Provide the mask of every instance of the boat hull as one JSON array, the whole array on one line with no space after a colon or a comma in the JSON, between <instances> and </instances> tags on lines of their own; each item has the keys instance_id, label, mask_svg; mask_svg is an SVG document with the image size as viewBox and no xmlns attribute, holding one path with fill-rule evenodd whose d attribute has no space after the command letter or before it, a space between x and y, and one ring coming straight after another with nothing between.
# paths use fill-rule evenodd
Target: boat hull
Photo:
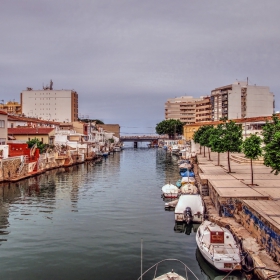
<instances>
[{"instance_id":1,"label":"boat hull","mask_svg":"<svg viewBox=\"0 0 280 280\"><path fill-rule=\"evenodd\" d=\"M175 209L175 221L179 222L183 222L186 221L185 213L184 213L187 207L191 208L192 216L191 222L196 223L202 223L204 218L204 205L201 196L197 194L183 194L185 195L181 195Z\"/></svg>"},{"instance_id":2,"label":"boat hull","mask_svg":"<svg viewBox=\"0 0 280 280\"><path fill-rule=\"evenodd\" d=\"M197 231L196 238L196 242L199 250L201 254L207 262L217 269L221 271L228 272L234 270L241 270L241 259L239 249L232 235L228 229L219 226L215 224L208 221L204 221L200 226Z\"/></svg>"},{"instance_id":3,"label":"boat hull","mask_svg":"<svg viewBox=\"0 0 280 280\"><path fill-rule=\"evenodd\" d=\"M199 245L198 248L200 252L206 261L210 264L216 269L220 270L221 271L228 272L234 270L241 270L241 266L240 264L236 262L232 262L232 259L230 259L222 261L214 261L214 258L213 260L212 255L210 255L204 250Z\"/></svg>"}]
</instances>

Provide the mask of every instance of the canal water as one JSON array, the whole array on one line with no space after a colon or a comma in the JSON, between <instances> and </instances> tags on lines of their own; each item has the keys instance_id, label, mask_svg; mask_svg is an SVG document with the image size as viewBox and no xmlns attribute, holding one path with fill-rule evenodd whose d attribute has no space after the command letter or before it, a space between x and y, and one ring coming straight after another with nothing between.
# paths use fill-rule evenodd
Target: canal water
<instances>
[{"instance_id":1,"label":"canal water","mask_svg":"<svg viewBox=\"0 0 280 280\"><path fill-rule=\"evenodd\" d=\"M163 149L140 148L127 148L119 153L114 153L100 163L89 162L68 168L55 169L39 176L15 183L3 184L0 188L0 279L68 279L116 279L129 280L138 279L141 274L141 239L143 256L143 272L159 261L168 258L178 259L185 263L200 279L223 279L218 275L226 275L216 271L206 263L198 252L195 240L195 231L197 227L187 227L174 224L174 212L165 210L160 188L168 182L175 183L180 177L178 172L177 157L166 153ZM157 275L172 269L184 275L183 265L173 262L168 262L158 267ZM142 279L153 279L154 269L148 276ZM187 279L194 279L189 273ZM236 279L244 279L236 274Z\"/></svg>"}]
</instances>

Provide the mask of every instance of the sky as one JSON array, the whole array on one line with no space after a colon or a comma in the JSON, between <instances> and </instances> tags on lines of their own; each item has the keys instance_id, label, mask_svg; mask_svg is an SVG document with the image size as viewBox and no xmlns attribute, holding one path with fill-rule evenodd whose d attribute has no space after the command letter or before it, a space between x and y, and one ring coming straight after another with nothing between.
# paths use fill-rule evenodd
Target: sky
<instances>
[{"instance_id":1,"label":"sky","mask_svg":"<svg viewBox=\"0 0 280 280\"><path fill-rule=\"evenodd\" d=\"M276 111L280 110L280 70L280 0L238 0L234 1L214 0L78 0L1 0L0 13L0 100L20 102L20 92L28 87L40 90L52 80L54 89L75 89L79 96L79 115L95 119L99 119L108 124L120 124L122 135L133 134L154 134L156 124L164 120L164 105L167 99L186 95L196 97L209 95L214 88L230 84L236 81L244 81L248 78L249 84L268 86L275 95Z\"/></svg>"}]
</instances>

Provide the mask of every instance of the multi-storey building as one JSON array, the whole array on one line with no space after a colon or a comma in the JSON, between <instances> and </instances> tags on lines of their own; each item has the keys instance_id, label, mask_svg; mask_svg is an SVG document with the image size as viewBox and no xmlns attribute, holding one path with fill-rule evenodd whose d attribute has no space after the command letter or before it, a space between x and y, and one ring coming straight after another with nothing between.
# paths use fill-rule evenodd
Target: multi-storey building
<instances>
[{"instance_id":1,"label":"multi-storey building","mask_svg":"<svg viewBox=\"0 0 280 280\"><path fill-rule=\"evenodd\" d=\"M201 98L194 98L191 96L181 96L183 97L179 97L170 99L169 98L165 104L165 118L166 120L171 119L175 119L187 124L194 123L195 123L196 119L196 103L197 101L201 101L203 100L202 96Z\"/></svg>"},{"instance_id":2,"label":"multi-storey building","mask_svg":"<svg viewBox=\"0 0 280 280\"><path fill-rule=\"evenodd\" d=\"M220 120L221 118L234 119L254 117L263 116L271 116L274 112L274 95L269 91L269 87L265 86L248 85L248 82L237 82L230 85L225 86L217 88L211 91L211 101L212 113L211 119L215 121L216 120Z\"/></svg>"},{"instance_id":3,"label":"multi-storey building","mask_svg":"<svg viewBox=\"0 0 280 280\"><path fill-rule=\"evenodd\" d=\"M60 122L72 122L78 120L78 95L76 91L72 90L53 90L51 85L50 87L46 87L42 90L34 90L30 88L21 92L21 97L22 113L27 116Z\"/></svg>"},{"instance_id":4,"label":"multi-storey building","mask_svg":"<svg viewBox=\"0 0 280 280\"><path fill-rule=\"evenodd\" d=\"M195 121L196 122L202 122L211 121L211 105L210 98L209 96L207 97L203 97L203 99L195 102L196 106Z\"/></svg>"},{"instance_id":5,"label":"multi-storey building","mask_svg":"<svg viewBox=\"0 0 280 280\"><path fill-rule=\"evenodd\" d=\"M2 110L0 112L0 145L6 145L7 141L7 134L8 136L7 129L7 120L8 116L6 111ZM2 156L1 151L0 152L0 156Z\"/></svg>"},{"instance_id":6,"label":"multi-storey building","mask_svg":"<svg viewBox=\"0 0 280 280\"><path fill-rule=\"evenodd\" d=\"M22 113L21 110L21 104L20 104L17 102L13 101L9 101L4 104L4 100L3 99L1 104L0 102L0 110L4 110L7 111L8 114L13 114L20 115Z\"/></svg>"}]
</instances>

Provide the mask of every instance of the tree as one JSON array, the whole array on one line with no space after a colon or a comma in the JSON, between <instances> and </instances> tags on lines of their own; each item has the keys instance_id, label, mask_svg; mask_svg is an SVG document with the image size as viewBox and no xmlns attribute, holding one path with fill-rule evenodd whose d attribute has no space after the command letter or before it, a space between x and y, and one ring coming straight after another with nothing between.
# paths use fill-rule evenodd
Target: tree
<instances>
[{"instance_id":1,"label":"tree","mask_svg":"<svg viewBox=\"0 0 280 280\"><path fill-rule=\"evenodd\" d=\"M207 125L203 125L205 126L200 126L198 130L194 133L193 138L193 139L195 143L199 143L200 145L200 154L201 152L201 146L203 146L204 148L204 158L205 156L205 148L204 141L203 136L204 132L208 129Z\"/></svg>"},{"instance_id":2,"label":"tree","mask_svg":"<svg viewBox=\"0 0 280 280\"><path fill-rule=\"evenodd\" d=\"M27 142L29 148L31 148L36 144L38 149L39 149L41 155L44 151L45 152L46 149L48 145L47 144L43 144L38 138L34 138L28 141Z\"/></svg>"},{"instance_id":3,"label":"tree","mask_svg":"<svg viewBox=\"0 0 280 280\"><path fill-rule=\"evenodd\" d=\"M199 127L199 128L198 130L194 132L193 137L193 139L195 143L199 143L200 145L200 155L201 153L201 145L199 140L201 135L202 135L203 131L201 128L203 127Z\"/></svg>"},{"instance_id":4,"label":"tree","mask_svg":"<svg viewBox=\"0 0 280 280\"><path fill-rule=\"evenodd\" d=\"M270 123L267 121L263 128L263 132L262 133L263 137L263 141L265 145L263 149L264 151L264 165L272 168L272 174L274 171L274 175L278 175L280 171L280 121L278 117L279 116L273 115L272 118L273 121Z\"/></svg>"},{"instance_id":5,"label":"tree","mask_svg":"<svg viewBox=\"0 0 280 280\"><path fill-rule=\"evenodd\" d=\"M98 119L82 119L78 118L78 122L79 121L86 123L91 123L95 122L97 124L104 124L104 122Z\"/></svg>"},{"instance_id":6,"label":"tree","mask_svg":"<svg viewBox=\"0 0 280 280\"><path fill-rule=\"evenodd\" d=\"M182 135L184 123L183 124L180 120L170 119L169 120L165 120L161 122L156 125L156 133L160 135L164 134L168 134L169 138L173 138L176 134Z\"/></svg>"},{"instance_id":7,"label":"tree","mask_svg":"<svg viewBox=\"0 0 280 280\"><path fill-rule=\"evenodd\" d=\"M250 159L251 165L251 185L253 185L253 165L252 161L256 159L258 159L258 157L262 155L261 143L262 141L260 137L255 134L251 134L248 138L247 137L243 143L242 148L245 157Z\"/></svg>"},{"instance_id":8,"label":"tree","mask_svg":"<svg viewBox=\"0 0 280 280\"><path fill-rule=\"evenodd\" d=\"M266 144L270 143L273 139L274 136L277 131L280 131L280 121L277 115L273 114L272 117L272 122L265 121L267 122L266 123L263 127L262 136L263 134L263 140L264 144Z\"/></svg>"},{"instance_id":9,"label":"tree","mask_svg":"<svg viewBox=\"0 0 280 280\"><path fill-rule=\"evenodd\" d=\"M204 127L203 125L202 134L200 136L199 140L201 145L208 148L209 161L210 159L211 161L210 153L210 149L211 145L210 141L210 137L213 131L213 125L205 125ZM204 155L205 157L205 153L204 151Z\"/></svg>"},{"instance_id":10,"label":"tree","mask_svg":"<svg viewBox=\"0 0 280 280\"><path fill-rule=\"evenodd\" d=\"M226 153L227 151L228 165L228 172L231 173L230 158L230 153L239 152L241 152L242 138L242 128L241 126L236 124L234 121L230 120L231 121L225 121L222 125L222 129L221 140L223 143L223 148Z\"/></svg>"},{"instance_id":11,"label":"tree","mask_svg":"<svg viewBox=\"0 0 280 280\"><path fill-rule=\"evenodd\" d=\"M218 167L220 164L220 153L224 153L225 151L225 147L224 147L222 138L223 132L223 128L222 124L220 124L215 128L213 128L212 132L209 139L211 147L211 150L218 153Z\"/></svg>"}]
</instances>

